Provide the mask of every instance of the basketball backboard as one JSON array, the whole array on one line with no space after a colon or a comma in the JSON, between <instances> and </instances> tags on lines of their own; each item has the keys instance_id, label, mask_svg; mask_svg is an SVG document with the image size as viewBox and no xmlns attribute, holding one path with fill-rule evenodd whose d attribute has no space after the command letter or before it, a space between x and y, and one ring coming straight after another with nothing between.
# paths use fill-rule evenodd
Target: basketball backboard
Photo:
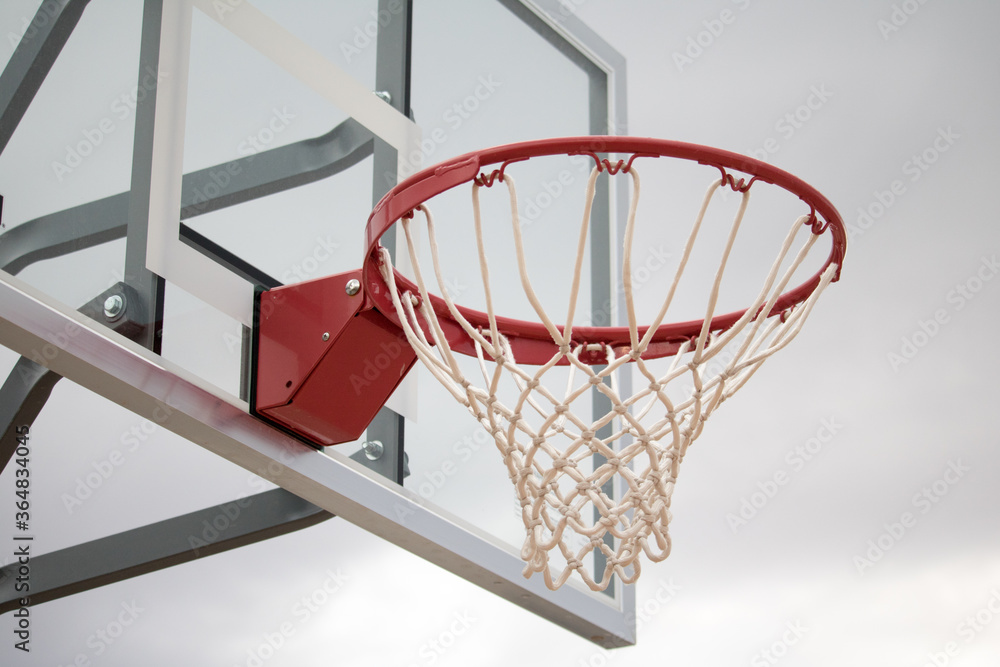
<instances>
[{"instance_id":1,"label":"basketball backboard","mask_svg":"<svg viewBox=\"0 0 1000 667\"><path fill-rule=\"evenodd\" d=\"M412 371L363 438L319 451L252 416L254 294L361 267L365 224L372 207L399 178L472 149L551 136L625 133L625 62L558 0L500 0L478 3L411 3L400 0L306 4L269 1L150 0L131 4L71 1L64 3L25 2L3 8L13 16L32 15L0 78L0 193L5 196L0 244L0 344L24 357L10 378L35 374L19 391L11 379L4 390L20 405L52 383L46 368L361 527L580 635L608 647L634 643L634 590L621 584L597 594L573 583L550 592L538 578L524 579L519 551L524 531L505 470L487 433L463 413L428 375ZM604 185L598 195L583 290L595 325L618 318L610 275L620 261L619 222L627 194ZM556 246L568 232L557 220L578 215L574 202L560 195L580 174L559 169L538 172L523 192L521 216L543 245ZM475 301L474 262L463 263L469 229L456 229L442 250L456 260L447 278L453 295ZM382 458L363 466L365 441L383 442Z\"/></svg>"}]
</instances>

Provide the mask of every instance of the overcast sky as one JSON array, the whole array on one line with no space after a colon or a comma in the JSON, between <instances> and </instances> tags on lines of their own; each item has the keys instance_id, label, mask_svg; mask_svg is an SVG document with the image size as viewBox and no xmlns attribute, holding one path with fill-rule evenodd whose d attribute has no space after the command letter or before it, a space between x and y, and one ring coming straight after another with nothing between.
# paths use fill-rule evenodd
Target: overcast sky
<instances>
[{"instance_id":1,"label":"overcast sky","mask_svg":"<svg viewBox=\"0 0 1000 667\"><path fill-rule=\"evenodd\" d=\"M1000 226L990 206L996 170L1000 6L987 0L934 3L847 0L835 3L740 0L691 3L567 0L563 3L626 58L628 87L627 133L707 144L760 157L811 182L836 205L852 233L841 281L824 293L802 333L714 416L685 459L673 503L673 555L661 564L645 564L638 588L638 644L607 652L341 520L32 608L32 653L14 651L10 615L0 618L3 665L255 665L319 665L636 664L992 666L1000 652L1000 500L994 338L1000 299ZM32 428L32 493L39 554L257 492L261 481L231 464L80 388L62 381ZM449 133L429 162L505 141L586 132L586 78L554 53L538 59L531 33L493 0L446 3L417 0L414 19L413 112L425 132L439 126ZM140 2L94 0L0 161L6 226L128 189ZM196 169L247 154L243 140L279 126L274 145L322 134L346 116L295 82L284 82L261 57L206 19L195 19L185 169ZM254 204L252 228L240 227L241 211L206 216L197 229L230 242L285 282L357 267L370 198L368 160L337 182ZM374 49L358 40L376 3L357 3L332 26L319 2L254 3L366 85L373 86ZM168 313L176 334L172 359L231 390L239 373L231 323L176 292ZM118 279L125 244L111 243L68 258L31 266L20 277L76 307ZM434 499L471 520L484 515L498 534L517 524L513 499L482 480L506 479L491 444ZM429 384L408 429L427 449L408 443L414 487L441 464L448 445L476 432L458 405L434 404ZM0 63L6 60L39 2L13 0L0 5ZM108 119L92 157L65 173L52 165ZM480 109L457 125L447 109L484 82L491 82ZM79 485L117 451L123 462L88 494ZM653 210L670 205L661 184L643 181ZM647 243L674 256L683 239L664 233ZM771 497L736 521L746 500L769 489ZM0 498L13 496L13 469L0 474ZM0 536L13 533L10 507L0 513ZM0 348L4 374L17 357Z\"/></svg>"}]
</instances>

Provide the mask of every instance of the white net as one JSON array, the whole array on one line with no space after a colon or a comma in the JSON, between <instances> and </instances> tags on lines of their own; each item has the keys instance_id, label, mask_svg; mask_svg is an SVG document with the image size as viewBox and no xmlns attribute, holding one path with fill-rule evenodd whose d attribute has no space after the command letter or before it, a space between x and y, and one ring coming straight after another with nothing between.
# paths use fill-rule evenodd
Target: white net
<instances>
[{"instance_id":1,"label":"white net","mask_svg":"<svg viewBox=\"0 0 1000 667\"><path fill-rule=\"evenodd\" d=\"M754 374L763 362L796 336L819 295L834 278L838 266L830 264L809 297L778 316L768 316L818 238L809 214L794 221L758 294L737 322L723 332L710 331L723 274L749 201L750 188L737 188L727 174L710 185L661 306L643 336L637 321L632 276L632 258L641 179L632 165L620 171L631 176L632 190L622 261L623 305L630 333L630 346L616 349L602 343L574 343L573 327L599 166L589 175L565 322L560 330L542 306L528 277L515 184L508 174L499 179L508 189L518 270L524 294L553 341L553 354L544 365L519 365L507 338L500 331L494 311L478 191L493 180L480 178L472 184L472 207L489 328L474 326L460 312L445 289L433 216L424 204L401 222L407 241L417 295L397 287L389 253L383 248L381 270L406 336L421 361L449 392L493 435L517 494L526 531L522 552L526 576L541 573L548 588L557 589L576 572L592 590L605 590L616 573L627 584L640 576L640 554L659 562L670 554L671 499L682 459L710 415ZM666 318L714 193L724 184L743 191L711 289L702 330L683 344L664 369L646 357L655 333ZM478 359L478 385L466 377L467 365L456 358L434 310L415 248L414 225L417 210L423 218L438 291L451 317L474 343ZM607 412L586 418L594 391L606 397ZM635 390L622 396L619 375L631 363ZM593 366L580 360L583 352L602 355L602 364ZM566 386L561 390L542 382L555 377ZM592 573L586 563L595 562L602 571Z\"/></svg>"}]
</instances>

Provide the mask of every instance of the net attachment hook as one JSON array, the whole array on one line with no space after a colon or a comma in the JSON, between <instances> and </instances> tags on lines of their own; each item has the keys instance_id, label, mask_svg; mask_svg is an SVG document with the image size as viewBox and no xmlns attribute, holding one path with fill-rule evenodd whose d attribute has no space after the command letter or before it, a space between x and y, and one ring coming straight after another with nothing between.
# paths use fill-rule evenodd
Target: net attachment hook
<instances>
[{"instance_id":1,"label":"net attachment hook","mask_svg":"<svg viewBox=\"0 0 1000 667\"><path fill-rule=\"evenodd\" d=\"M829 226L829 221L821 221L817 215L814 207L810 205L810 212L808 217L803 224L808 225L811 229L812 233L818 236L826 232Z\"/></svg>"},{"instance_id":2,"label":"net attachment hook","mask_svg":"<svg viewBox=\"0 0 1000 667\"><path fill-rule=\"evenodd\" d=\"M510 159L502 163L501 167L492 171L489 175L481 173L473 179L475 184L482 187L491 187L495 181L504 182L504 173L508 165L517 162L526 161L530 157L522 157L518 158Z\"/></svg>"},{"instance_id":3,"label":"net attachment hook","mask_svg":"<svg viewBox=\"0 0 1000 667\"><path fill-rule=\"evenodd\" d=\"M634 160L639 157L644 157L657 158L661 156L654 153L645 153L641 152L633 153L627 162L621 159L613 164L607 158L603 159L599 158L595 152L591 151L576 151L568 153L570 155L585 155L589 156L594 160L598 172L606 171L611 175L615 175L621 172L628 173Z\"/></svg>"},{"instance_id":4,"label":"net attachment hook","mask_svg":"<svg viewBox=\"0 0 1000 667\"><path fill-rule=\"evenodd\" d=\"M721 184L726 185L731 188L734 192L746 193L754 183L758 180L758 176L751 177L749 181L742 177L737 180L732 174L728 173L724 167L720 165L711 163L704 163L719 169L721 176Z\"/></svg>"}]
</instances>

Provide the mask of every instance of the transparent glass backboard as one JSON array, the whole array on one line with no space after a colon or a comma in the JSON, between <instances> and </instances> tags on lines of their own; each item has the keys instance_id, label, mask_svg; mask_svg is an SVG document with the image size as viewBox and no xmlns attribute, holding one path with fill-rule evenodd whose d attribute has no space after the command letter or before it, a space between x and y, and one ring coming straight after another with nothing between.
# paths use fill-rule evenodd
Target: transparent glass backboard
<instances>
[{"instance_id":1,"label":"transparent glass backboard","mask_svg":"<svg viewBox=\"0 0 1000 667\"><path fill-rule=\"evenodd\" d=\"M118 394L95 379L126 356L158 381L134 387L136 416L148 419L154 401L170 404L172 382L215 406L183 423L165 422L167 428L330 510L457 572L488 588L496 580L498 594L607 646L633 643L632 590L619 585L600 595L573 583L555 594L519 576L518 555L524 532L512 487L489 435L428 375L416 367L387 405L403 417L408 474L401 487L373 475L355 460L365 438L320 452L298 444L250 414L254 294L258 291L361 268L365 224L373 205L397 179L436 162L480 148L545 137L624 132L624 62L605 42L555 2L512 0L478 3L473 13L463 1L325 3L172 1L123 3L94 0L86 6L49 71L31 70L29 56L5 49L6 75L37 81L37 91L0 152L0 194L4 195L0 257L4 288L35 296L53 321L32 310L25 327L80 322L112 351L69 379L120 404ZM577 164L553 160L534 163L521 176L522 220L538 254L540 296L555 301L565 288L582 200L573 194L588 174ZM595 325L618 319L609 272L619 261L614 236L623 200L611 185L601 198L580 297ZM476 307L483 298L472 251L468 193L455 191L437 203L450 291L461 303ZM500 273L511 242L501 200L485 202ZM514 290L497 292L499 310L510 316L532 317ZM262 460L293 450L296 475L268 474ZM38 2L19 2L2 8L12 16L36 13ZM419 525L398 518L399 506L419 511ZM73 347L89 333L62 346L64 355L86 354ZM22 355L18 340L3 344ZM136 316L140 331L125 325Z\"/></svg>"}]
</instances>

